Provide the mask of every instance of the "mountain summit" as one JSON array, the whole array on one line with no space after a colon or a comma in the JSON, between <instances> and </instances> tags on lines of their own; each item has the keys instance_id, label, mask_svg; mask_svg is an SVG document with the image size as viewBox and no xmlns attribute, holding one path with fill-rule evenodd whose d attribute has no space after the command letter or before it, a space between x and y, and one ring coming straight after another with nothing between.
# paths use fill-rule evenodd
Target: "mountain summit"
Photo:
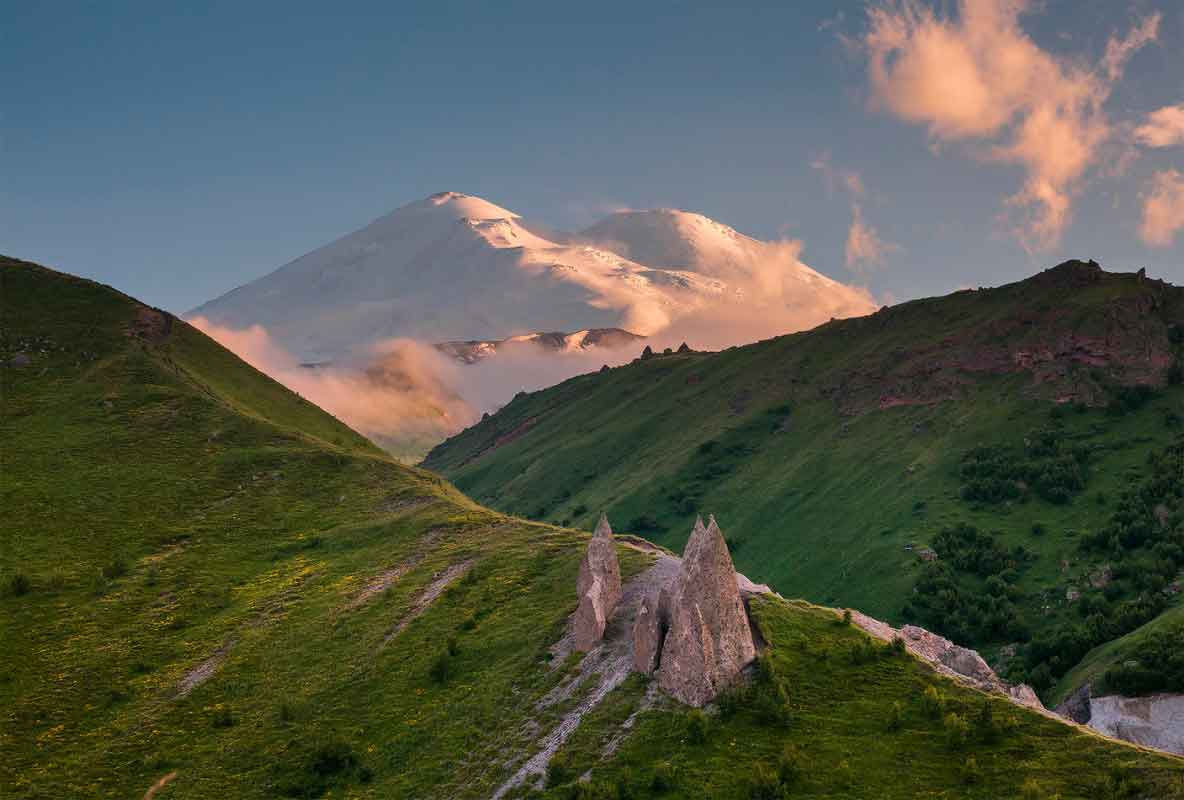
<instances>
[{"instance_id":1,"label":"mountain summit","mask_svg":"<svg viewBox=\"0 0 1184 800\"><path fill-rule=\"evenodd\" d=\"M191 311L218 325L242 328L259 323L287 348L307 360L331 359L360 345L399 336L435 341L493 339L541 331L619 327L643 335L656 334L692 314L734 306L742 310L759 303L799 313L794 326L805 327L833 316L865 315L876 308L866 293L823 277L798 260L796 246L758 241L699 215L669 210L617 214L577 236L548 232L511 211L472 195L444 191L403 207L248 284Z\"/></svg>"}]
</instances>

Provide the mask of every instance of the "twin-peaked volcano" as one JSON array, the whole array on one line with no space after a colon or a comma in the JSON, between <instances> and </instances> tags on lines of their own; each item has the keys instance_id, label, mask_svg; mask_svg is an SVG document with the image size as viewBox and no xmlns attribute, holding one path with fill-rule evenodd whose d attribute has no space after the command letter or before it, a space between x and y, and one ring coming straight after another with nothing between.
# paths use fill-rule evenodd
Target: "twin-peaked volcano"
<instances>
[{"instance_id":1,"label":"twin-peaked volcano","mask_svg":"<svg viewBox=\"0 0 1184 800\"><path fill-rule=\"evenodd\" d=\"M330 360L384 338L409 337L430 342L499 339L535 332L619 328L641 335L654 335L689 317L719 309L726 314L795 314L778 330L807 327L832 317L870 313L875 307L866 293L825 278L800 262L794 244L760 242L699 215L669 210L617 214L577 236L548 232L504 208L473 196L446 191L403 207L346 236L192 311L215 324L236 328L261 324L279 343L306 361Z\"/></svg>"}]
</instances>

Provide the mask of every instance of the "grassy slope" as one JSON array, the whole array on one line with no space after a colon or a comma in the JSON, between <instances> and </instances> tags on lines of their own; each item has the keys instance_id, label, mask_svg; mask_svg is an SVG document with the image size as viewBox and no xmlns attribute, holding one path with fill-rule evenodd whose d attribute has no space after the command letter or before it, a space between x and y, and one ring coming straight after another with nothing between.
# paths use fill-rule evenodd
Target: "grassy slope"
<instances>
[{"instance_id":1,"label":"grassy slope","mask_svg":"<svg viewBox=\"0 0 1184 800\"><path fill-rule=\"evenodd\" d=\"M1059 703L1079 687L1089 681L1094 697L1114 693L1103 678L1107 669L1126 660L1138 658L1141 644L1150 636L1179 626L1184 620L1184 606L1177 605L1156 618L1125 635L1094 648L1070 671L1059 681L1051 697L1052 702Z\"/></svg>"},{"instance_id":2,"label":"grassy slope","mask_svg":"<svg viewBox=\"0 0 1184 800\"><path fill-rule=\"evenodd\" d=\"M3 368L0 592L0 797L139 797L163 775L178 774L156 797L485 797L509 773L504 761L530 744L523 731L533 704L563 673L545 669L545 654L574 606L573 588L583 536L480 509L432 475L400 466L341 425L266 379L181 322L160 342L129 338L124 331L143 308L105 287L4 259L1 359L30 353L31 365ZM747 775L793 741L816 767L800 788L804 796L884 796L884 778L899 796L998 796L1030 777L1065 798L1093 796L1115 776L1152 788L1157 797L1181 796L1182 762L1103 741L1009 706L998 713L1014 720L1001 743L951 753L939 723L917 716L917 690L933 681L967 714L982 699L900 658L855 666L843 654L862 634L830 624L827 611L769 602L756 609L779 680L787 682L798 722L772 731L744 704L700 746L686 742L684 712L663 706L638 717L638 731L594 771L597 780L647 782L657 760L670 760L677 774L671 796L746 797ZM570 743L564 759L582 766L617 714L636 705L645 689L635 678ZM473 569L384 647L383 642L438 572L466 561ZM405 564L403 577L356 609L347 606L376 575ZM190 671L210 658L222 660L207 681L181 697L176 688ZM458 643L443 684L428 676L450 636ZM877 732L895 700L906 710L898 733ZM975 753L983 779L967 788L958 765ZM626 575L643 567L641 555L622 550Z\"/></svg>"},{"instance_id":3,"label":"grassy slope","mask_svg":"<svg viewBox=\"0 0 1184 800\"><path fill-rule=\"evenodd\" d=\"M622 522L651 514L660 529L644 533L664 545L680 548L696 510L712 510L728 532L739 568L787 594L859 608L895 620L921 566L907 544L923 545L942 528L961 520L999 534L1006 545L1023 544L1040 555L1022 578L1032 627L1052 626L1067 615L1064 589L1090 570L1077 549L1076 536L1105 519L1110 510L1094 498L1114 496L1151 449L1164 441L1166 412L1184 410L1184 388L1168 389L1137 413L1115 418L1099 410L1065 414L1056 424L1102 449L1092 466L1087 492L1060 507L1036 498L1025 504L977 507L958 498L960 459L974 446L1004 442L1020 445L1026 432L1050 425L1050 388L1034 385L1029 376L972 377L948 369L910 384L889 374L885 388L905 395L942 380L956 385L955 399L929 405L897 406L846 416L835 407L860 389L858 379L900 354L940 340L966 338L1015 318L1017 307L1065 309L1055 324L1080 334L1095 333L1111 304L1151 291L1133 276L1114 275L1099 285L1074 291L1024 284L910 303L873 317L832 323L813 330L719 353L666 356L575 379L544 391L518 397L502 411L438 447L425 462L483 504L533 518L584 525L603 508ZM671 493L697 484L703 492L681 509ZM1019 324L1008 334L1020 348L1038 326ZM1083 371L1072 379L1089 387L1094 379ZM1045 523L1047 535L1033 536L1033 522ZM1164 313L1184 319L1184 311L1174 306ZM723 465L719 475L702 477L714 465ZM718 444L706 455L699 448L711 440Z\"/></svg>"}]
</instances>

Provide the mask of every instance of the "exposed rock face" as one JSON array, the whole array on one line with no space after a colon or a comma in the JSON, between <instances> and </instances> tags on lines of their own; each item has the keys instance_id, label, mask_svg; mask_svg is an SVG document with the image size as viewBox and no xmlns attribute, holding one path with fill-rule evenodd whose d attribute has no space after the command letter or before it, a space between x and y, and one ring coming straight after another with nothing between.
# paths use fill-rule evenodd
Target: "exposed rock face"
<instances>
[{"instance_id":1,"label":"exposed rock face","mask_svg":"<svg viewBox=\"0 0 1184 800\"><path fill-rule=\"evenodd\" d=\"M608 621L621 598L621 584L620 573L613 535L606 516L602 514L580 566L577 584L577 593L580 599L573 623L576 649L583 651L591 650L601 641Z\"/></svg>"},{"instance_id":2,"label":"exposed rock face","mask_svg":"<svg viewBox=\"0 0 1184 800\"><path fill-rule=\"evenodd\" d=\"M741 670L755 658L756 650L752 633L725 541L715 521L712 517L707 528L698 520L685 549L680 570L668 590L661 593L657 618L652 622L639 615L634 640L642 642L644 650L636 655L635 664L642 670L654 662L647 651L656 638L659 643L656 672L659 685L679 700L694 706L703 706L734 681Z\"/></svg>"},{"instance_id":3,"label":"exposed rock face","mask_svg":"<svg viewBox=\"0 0 1184 800\"><path fill-rule=\"evenodd\" d=\"M1089 699L1089 725L1101 733L1131 742L1180 754L1184 753L1184 695L1158 694L1141 697L1131 698L1120 696L1093 697Z\"/></svg>"},{"instance_id":4,"label":"exposed rock face","mask_svg":"<svg viewBox=\"0 0 1184 800\"><path fill-rule=\"evenodd\" d=\"M1080 724L1088 724L1091 719L1091 698L1092 688L1091 684L1087 683L1081 686L1054 709L1056 713Z\"/></svg>"},{"instance_id":5,"label":"exposed rock face","mask_svg":"<svg viewBox=\"0 0 1184 800\"><path fill-rule=\"evenodd\" d=\"M657 667L662 643L665 632L659 611L659 592L652 592L643 597L637 611L633 633L634 644L633 663L633 670L651 675Z\"/></svg>"},{"instance_id":6,"label":"exposed rock face","mask_svg":"<svg viewBox=\"0 0 1184 800\"><path fill-rule=\"evenodd\" d=\"M1012 685L1004 682L975 651L956 645L947 639L922 628L910 625L903 626L899 631L887 624L856 611L852 611L852 622L879 639L889 641L898 636L904 641L908 650L920 658L932 664L937 671L986 691L1002 694L1018 704L1043 711L1044 707L1035 692L1026 684Z\"/></svg>"},{"instance_id":7,"label":"exposed rock face","mask_svg":"<svg viewBox=\"0 0 1184 800\"><path fill-rule=\"evenodd\" d=\"M976 651L956 645L947 639L917 626L905 625L900 630L900 634L909 648L926 659L940 663L957 673L978 682L987 682L998 680L994 672Z\"/></svg>"}]
</instances>

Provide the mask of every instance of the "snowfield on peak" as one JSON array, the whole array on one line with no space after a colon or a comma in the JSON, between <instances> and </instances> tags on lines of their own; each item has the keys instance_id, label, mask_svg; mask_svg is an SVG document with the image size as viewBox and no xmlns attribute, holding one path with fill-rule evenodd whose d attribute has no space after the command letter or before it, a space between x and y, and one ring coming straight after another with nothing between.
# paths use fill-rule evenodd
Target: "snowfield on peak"
<instances>
[{"instance_id":1,"label":"snowfield on peak","mask_svg":"<svg viewBox=\"0 0 1184 800\"><path fill-rule=\"evenodd\" d=\"M833 317L867 314L877 307L866 292L826 278L800 262L794 242L761 242L698 214L671 210L618 213L575 236L547 232L509 210L468 194L443 192L401 208L254 281L194 309L190 314L230 328L263 327L277 342L305 361L331 360L384 340L402 336L423 341L498 340L534 332L618 328L647 336L743 316L767 319L768 335L812 326Z\"/></svg>"}]
</instances>

